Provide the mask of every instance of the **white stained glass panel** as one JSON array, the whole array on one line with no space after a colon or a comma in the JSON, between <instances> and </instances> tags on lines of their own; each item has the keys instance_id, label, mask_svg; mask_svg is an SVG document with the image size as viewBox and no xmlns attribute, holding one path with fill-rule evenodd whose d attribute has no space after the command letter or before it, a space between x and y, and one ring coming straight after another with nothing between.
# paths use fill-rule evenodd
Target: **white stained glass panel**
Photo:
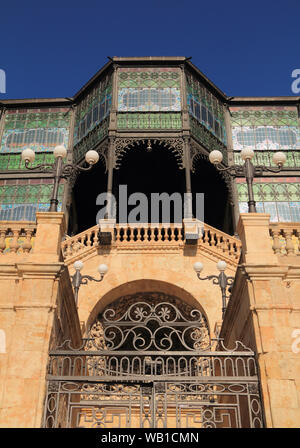
<instances>
[{"instance_id":1,"label":"white stained glass panel","mask_svg":"<svg viewBox=\"0 0 300 448\"><path fill-rule=\"evenodd\" d=\"M263 202L256 202L256 207L257 213L265 213L264 209Z\"/></svg>"},{"instance_id":2,"label":"white stained glass panel","mask_svg":"<svg viewBox=\"0 0 300 448\"><path fill-rule=\"evenodd\" d=\"M158 89L154 88L126 88L120 89L118 96L118 110L122 112L139 111L181 111L181 105L180 90L176 88L171 87Z\"/></svg>"},{"instance_id":3,"label":"white stained glass panel","mask_svg":"<svg viewBox=\"0 0 300 448\"><path fill-rule=\"evenodd\" d=\"M270 221L273 222L278 222L278 216L277 212L276 203L274 202L264 202L264 206L265 212L266 213L270 214Z\"/></svg>"},{"instance_id":4,"label":"white stained glass panel","mask_svg":"<svg viewBox=\"0 0 300 448\"><path fill-rule=\"evenodd\" d=\"M248 211L248 206L247 202L240 202L239 205L240 213L247 213Z\"/></svg>"},{"instance_id":5,"label":"white stained glass panel","mask_svg":"<svg viewBox=\"0 0 300 448\"><path fill-rule=\"evenodd\" d=\"M233 126L232 131L232 136L235 150L240 150L246 147L250 146L257 150L300 149L300 129L296 127L290 126Z\"/></svg>"},{"instance_id":6,"label":"white stained glass panel","mask_svg":"<svg viewBox=\"0 0 300 448\"><path fill-rule=\"evenodd\" d=\"M288 202L277 202L278 216L279 221L286 222L290 222L291 220L291 216L289 204Z\"/></svg>"},{"instance_id":7,"label":"white stained glass panel","mask_svg":"<svg viewBox=\"0 0 300 448\"><path fill-rule=\"evenodd\" d=\"M300 202L256 202L256 207L257 213L270 213L270 222L300 222ZM247 202L240 202L239 205L240 213L248 213L248 206Z\"/></svg>"},{"instance_id":8,"label":"white stained glass panel","mask_svg":"<svg viewBox=\"0 0 300 448\"><path fill-rule=\"evenodd\" d=\"M300 222L300 202L290 202L291 222Z\"/></svg>"}]
</instances>

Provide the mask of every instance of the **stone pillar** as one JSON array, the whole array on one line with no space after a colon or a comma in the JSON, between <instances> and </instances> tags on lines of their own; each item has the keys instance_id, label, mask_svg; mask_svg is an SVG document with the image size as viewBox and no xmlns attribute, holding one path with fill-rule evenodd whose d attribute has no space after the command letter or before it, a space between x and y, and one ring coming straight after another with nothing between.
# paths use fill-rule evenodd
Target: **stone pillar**
<instances>
[{"instance_id":1,"label":"stone pillar","mask_svg":"<svg viewBox=\"0 0 300 448\"><path fill-rule=\"evenodd\" d=\"M60 249L61 242L66 230L65 214L61 212L38 212L36 214L37 226L36 237L34 245L34 259L41 259L45 262L56 261L60 259L61 247Z\"/></svg>"},{"instance_id":2,"label":"stone pillar","mask_svg":"<svg viewBox=\"0 0 300 448\"><path fill-rule=\"evenodd\" d=\"M265 214L242 214L238 224L238 231L242 242L243 254L242 262L236 276L235 283L222 326L221 335L228 347L237 339L257 352L262 394L267 427L299 427L300 417L300 338L296 339L300 334L300 260L296 261L294 257L276 255L272 247L273 243L269 234L269 216Z\"/></svg>"},{"instance_id":3,"label":"stone pillar","mask_svg":"<svg viewBox=\"0 0 300 448\"><path fill-rule=\"evenodd\" d=\"M270 242L269 224L270 214L247 213L241 214L237 227L237 231L242 242L243 252L243 261L248 264L278 264L278 260L272 249L272 246Z\"/></svg>"},{"instance_id":4,"label":"stone pillar","mask_svg":"<svg viewBox=\"0 0 300 448\"><path fill-rule=\"evenodd\" d=\"M80 326L68 273L60 259L60 247L61 237L64 231L64 213L37 213L37 229L33 252L26 254L12 253L7 255L3 254L0 259L0 326L3 341L4 334L5 346L0 352L0 427L41 427L44 405L46 381L46 375L49 347L56 344L64 336L62 332L77 344L80 340ZM61 329L59 334L54 322L60 322Z\"/></svg>"}]
</instances>

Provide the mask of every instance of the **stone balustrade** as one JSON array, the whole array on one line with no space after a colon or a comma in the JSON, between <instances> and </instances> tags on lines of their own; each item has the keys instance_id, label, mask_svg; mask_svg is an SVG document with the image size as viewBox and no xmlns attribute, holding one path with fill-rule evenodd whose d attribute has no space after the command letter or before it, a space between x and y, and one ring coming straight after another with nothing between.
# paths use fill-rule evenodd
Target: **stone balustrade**
<instances>
[{"instance_id":1,"label":"stone balustrade","mask_svg":"<svg viewBox=\"0 0 300 448\"><path fill-rule=\"evenodd\" d=\"M177 246L183 246L185 242L185 237L184 226L175 224L165 225L160 224L156 226L149 224L139 225L135 227L129 225L115 224L113 231L113 235L112 246L118 248L130 247L137 246L141 247L156 246L172 247ZM241 250L241 244L240 240L216 229L204 223L203 231L198 240L197 247L202 247L224 256L231 258L234 262L238 262ZM98 233L100 228L97 225L73 237L67 237L62 243L62 252L65 260L76 258L91 251L96 247L100 245Z\"/></svg>"},{"instance_id":2,"label":"stone balustrade","mask_svg":"<svg viewBox=\"0 0 300 448\"><path fill-rule=\"evenodd\" d=\"M208 247L220 252L220 254L224 254L238 262L240 257L242 247L242 243L238 238L231 236L208 225L204 224L202 236L200 238L198 244Z\"/></svg>"},{"instance_id":3,"label":"stone balustrade","mask_svg":"<svg viewBox=\"0 0 300 448\"><path fill-rule=\"evenodd\" d=\"M33 244L33 240L36 234L36 229L37 227L35 223L27 221L0 221L0 254L5 255L5 254L28 253L32 250Z\"/></svg>"},{"instance_id":4,"label":"stone balustrade","mask_svg":"<svg viewBox=\"0 0 300 448\"><path fill-rule=\"evenodd\" d=\"M288 223L272 223L270 226L270 235L272 239L272 246L274 253L280 256L288 256L293 255L300 256L300 223Z\"/></svg>"},{"instance_id":5,"label":"stone balustrade","mask_svg":"<svg viewBox=\"0 0 300 448\"><path fill-rule=\"evenodd\" d=\"M98 237L99 227L96 225L72 237L66 236L64 240L61 245L62 249L62 253L65 260L75 255L80 254L89 250L89 249L99 245Z\"/></svg>"},{"instance_id":6,"label":"stone balustrade","mask_svg":"<svg viewBox=\"0 0 300 448\"><path fill-rule=\"evenodd\" d=\"M168 225L159 225L155 226L150 224L146 224L135 227L128 225L125 226L121 225L117 225L115 229L115 238L116 244L126 243L130 243L132 244L137 242L146 244L149 243L163 242L164 243L178 243L184 241L184 231L182 225L176 225L172 224Z\"/></svg>"}]
</instances>

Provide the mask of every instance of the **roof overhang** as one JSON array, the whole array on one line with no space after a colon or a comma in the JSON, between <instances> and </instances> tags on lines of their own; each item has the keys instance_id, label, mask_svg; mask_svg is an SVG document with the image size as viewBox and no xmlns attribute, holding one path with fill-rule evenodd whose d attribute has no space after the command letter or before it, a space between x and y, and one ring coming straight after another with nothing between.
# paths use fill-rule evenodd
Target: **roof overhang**
<instances>
[{"instance_id":1,"label":"roof overhang","mask_svg":"<svg viewBox=\"0 0 300 448\"><path fill-rule=\"evenodd\" d=\"M160 65L171 66L184 66L188 69L219 99L229 106L236 106L240 105L244 106L275 105L294 105L296 106L300 104L300 96L264 97L229 97L220 89L190 61L191 57L179 56L154 56L132 57L115 57L108 57L109 61L72 97L64 98L45 98L2 100L0 103L1 108L32 107L67 107L77 103L81 98L98 80L102 76L112 70L115 65L120 66L135 66L139 65L150 66L156 66Z\"/></svg>"}]
</instances>

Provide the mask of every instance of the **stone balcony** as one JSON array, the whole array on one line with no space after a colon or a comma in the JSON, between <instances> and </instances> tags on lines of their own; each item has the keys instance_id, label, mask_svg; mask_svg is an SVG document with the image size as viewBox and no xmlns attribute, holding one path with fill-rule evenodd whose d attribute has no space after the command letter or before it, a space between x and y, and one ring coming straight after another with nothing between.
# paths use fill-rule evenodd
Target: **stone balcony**
<instances>
[{"instance_id":1,"label":"stone balcony","mask_svg":"<svg viewBox=\"0 0 300 448\"><path fill-rule=\"evenodd\" d=\"M147 223L136 226L117 224L110 230L112 237L110 248L119 252L130 252L157 251L161 252L178 251L183 251L186 246L186 237L184 225L178 225L174 224L164 225L161 224L155 225ZM239 261L241 250L241 243L239 239L229 235L206 224L205 223L195 246L196 251L200 249L206 252L212 252L216 257L221 257L231 264L236 265ZM97 225L79 234L72 237L67 237L62 243L62 251L65 262L69 265L81 257L86 256L98 249L101 245L99 237L99 227Z\"/></svg>"}]
</instances>

